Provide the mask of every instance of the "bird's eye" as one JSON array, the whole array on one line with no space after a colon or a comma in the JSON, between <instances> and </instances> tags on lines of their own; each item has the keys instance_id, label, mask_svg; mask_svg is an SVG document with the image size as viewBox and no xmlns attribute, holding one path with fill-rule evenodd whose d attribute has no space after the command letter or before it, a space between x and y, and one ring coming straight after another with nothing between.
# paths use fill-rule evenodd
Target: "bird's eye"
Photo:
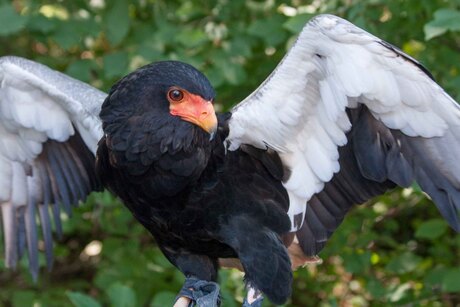
<instances>
[{"instance_id":1,"label":"bird's eye","mask_svg":"<svg viewBox=\"0 0 460 307\"><path fill-rule=\"evenodd\" d=\"M169 99L176 102L180 102L184 97L184 93L180 90L176 89L171 89L168 93L168 95Z\"/></svg>"}]
</instances>

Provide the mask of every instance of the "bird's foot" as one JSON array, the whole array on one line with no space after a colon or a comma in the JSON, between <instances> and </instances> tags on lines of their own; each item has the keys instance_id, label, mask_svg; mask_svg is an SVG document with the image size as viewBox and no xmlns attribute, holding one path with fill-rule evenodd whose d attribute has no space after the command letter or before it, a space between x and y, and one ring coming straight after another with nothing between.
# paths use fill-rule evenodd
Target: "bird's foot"
<instances>
[{"instance_id":1,"label":"bird's foot","mask_svg":"<svg viewBox=\"0 0 460 307\"><path fill-rule=\"evenodd\" d=\"M220 306L220 288L218 284L214 282L202 280L192 277L187 277L181 290L176 298L175 307L192 307L196 306L205 307L213 307Z\"/></svg>"},{"instance_id":2,"label":"bird's foot","mask_svg":"<svg viewBox=\"0 0 460 307\"><path fill-rule=\"evenodd\" d=\"M260 296L260 297L251 303L248 302L247 298L244 299L242 307L260 307L262 306L263 298L264 300L263 296Z\"/></svg>"},{"instance_id":3,"label":"bird's foot","mask_svg":"<svg viewBox=\"0 0 460 307\"><path fill-rule=\"evenodd\" d=\"M262 306L263 296L261 292L255 288L249 287L247 295L245 299L244 300L242 307L260 307Z\"/></svg>"},{"instance_id":4,"label":"bird's foot","mask_svg":"<svg viewBox=\"0 0 460 307\"><path fill-rule=\"evenodd\" d=\"M290 246L289 246L288 250L291 262L291 266L293 271L297 270L300 267L304 267L310 265L319 265L323 263L322 259L318 256L306 256L300 246L296 238L294 240Z\"/></svg>"}]
</instances>

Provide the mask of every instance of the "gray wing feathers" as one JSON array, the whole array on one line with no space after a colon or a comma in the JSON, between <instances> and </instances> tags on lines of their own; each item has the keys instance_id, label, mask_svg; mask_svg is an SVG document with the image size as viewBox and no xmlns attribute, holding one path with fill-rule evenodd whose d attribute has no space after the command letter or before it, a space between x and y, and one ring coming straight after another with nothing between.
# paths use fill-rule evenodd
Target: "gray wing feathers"
<instances>
[{"instance_id":1,"label":"gray wing feathers","mask_svg":"<svg viewBox=\"0 0 460 307\"><path fill-rule=\"evenodd\" d=\"M317 255L323 248L330 237L343 220L345 216L354 204L359 204L396 186L394 182L388 179L388 172L383 161L392 159L385 153L393 151L390 144L396 145L391 136L385 135L390 139L369 137L369 133L375 135L380 127L381 123L375 127L371 126L378 123L376 120L372 121L372 117L366 109L348 110L348 114L353 125L351 130L347 134L348 144L339 148L341 170L325 185L322 191L314 195L308 203L303 226L296 234L300 244L305 254L310 256ZM361 146L366 146L368 154L356 154L361 151ZM365 168L372 170L366 173ZM377 165L376 169L371 167Z\"/></svg>"},{"instance_id":2,"label":"gray wing feathers","mask_svg":"<svg viewBox=\"0 0 460 307\"><path fill-rule=\"evenodd\" d=\"M38 262L39 240L43 240L47 266L51 268L53 261L52 229L60 236L62 235L61 216L62 209L70 216L72 207L85 200L90 192L101 188L94 169L94 153L99 139L102 135L98 113L106 94L84 83L37 63L17 57L1 57L0 65L0 203L5 252L5 263L7 267L16 267L18 261L27 250L32 277L37 278L39 266Z\"/></svg>"},{"instance_id":3,"label":"gray wing feathers","mask_svg":"<svg viewBox=\"0 0 460 307\"><path fill-rule=\"evenodd\" d=\"M107 94L87 84L62 73L51 69L46 66L36 62L15 56L5 56L0 58L0 66L7 65L14 65L18 69L23 71L24 75L28 74L30 79L35 78L42 81L40 84L40 90L44 91L53 96L57 96L63 98L61 103L69 105L69 108L81 108L86 112L89 117L98 117L101 105ZM70 101L79 102L73 106ZM80 120L85 121L85 119Z\"/></svg>"},{"instance_id":4,"label":"gray wing feathers","mask_svg":"<svg viewBox=\"0 0 460 307\"><path fill-rule=\"evenodd\" d=\"M406 156L411 157L411 162L414 166L414 177L420 186L433 200L441 214L448 222L451 227L458 232L460 231L460 224L459 220L460 208L460 171L458 161L459 142L454 136L452 130L444 136L439 138L426 139L420 138L412 138L405 136L400 137L405 139L402 142L402 151Z\"/></svg>"},{"instance_id":5,"label":"gray wing feathers","mask_svg":"<svg viewBox=\"0 0 460 307\"><path fill-rule=\"evenodd\" d=\"M460 172L456 157L458 157L459 143L454 129L442 137L428 138L406 136L399 131L389 129L381 122L373 117L367 108L361 105L357 109L348 109L348 114L353 125L351 131L347 133L348 143L339 149L341 170L327 183L322 191L314 195L308 203L304 224L297 234L299 242L304 252L310 256L317 255L354 204L360 204L398 185L408 188L415 179L421 187L433 200L442 215L456 231L460 231L458 218L460 211Z\"/></svg>"},{"instance_id":6,"label":"gray wing feathers","mask_svg":"<svg viewBox=\"0 0 460 307\"><path fill-rule=\"evenodd\" d=\"M270 147L278 152L283 163L290 171L290 177L283 183L289 195L290 205L288 213L293 226L291 231L299 230L294 218L301 213L305 215L305 223L297 235L308 255L319 251L353 204L363 202L395 185L408 186L415 180L432 198L443 216L455 230L460 230L459 218L460 204L460 165L457 161L460 153L460 107L433 79L426 69L418 62L398 49L348 22L332 15L321 15L314 18L305 26L293 46L267 80L252 94L233 109L229 123L228 150L234 150L241 144L249 144L261 148Z\"/></svg>"}]
</instances>

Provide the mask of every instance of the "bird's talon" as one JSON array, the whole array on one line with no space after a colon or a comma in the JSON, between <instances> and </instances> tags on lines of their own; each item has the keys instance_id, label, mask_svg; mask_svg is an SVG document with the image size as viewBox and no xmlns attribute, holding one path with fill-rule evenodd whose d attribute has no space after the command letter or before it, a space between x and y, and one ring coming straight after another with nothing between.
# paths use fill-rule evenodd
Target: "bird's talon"
<instances>
[{"instance_id":1,"label":"bird's talon","mask_svg":"<svg viewBox=\"0 0 460 307\"><path fill-rule=\"evenodd\" d=\"M187 277L182 288L179 293L177 297L174 306L177 307L192 307L196 306L205 307L211 307L220 306L221 299L220 298L220 288L218 284L214 282L202 280L195 278L191 277ZM190 301L186 301L187 298ZM183 305L188 303L188 305Z\"/></svg>"},{"instance_id":2,"label":"bird's talon","mask_svg":"<svg viewBox=\"0 0 460 307\"><path fill-rule=\"evenodd\" d=\"M247 298L244 299L242 307L261 307L264 298L263 296L259 296L256 300L251 303L249 303Z\"/></svg>"},{"instance_id":3,"label":"bird's talon","mask_svg":"<svg viewBox=\"0 0 460 307\"><path fill-rule=\"evenodd\" d=\"M263 297L262 292L257 289L250 286L248 286L248 292L246 298L244 299L242 307L261 307L262 305Z\"/></svg>"}]
</instances>

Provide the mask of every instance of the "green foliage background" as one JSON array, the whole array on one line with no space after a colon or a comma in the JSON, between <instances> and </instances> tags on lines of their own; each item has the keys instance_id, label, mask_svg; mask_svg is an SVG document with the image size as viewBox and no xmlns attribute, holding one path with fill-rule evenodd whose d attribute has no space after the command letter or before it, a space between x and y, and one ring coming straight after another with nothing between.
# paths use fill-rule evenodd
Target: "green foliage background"
<instances>
[{"instance_id":1,"label":"green foliage background","mask_svg":"<svg viewBox=\"0 0 460 307\"><path fill-rule=\"evenodd\" d=\"M82 1L0 0L0 55L12 54L35 60L105 90L121 76L144 64L162 59L176 59L193 64L208 76L218 92L217 103L223 109L237 103L259 85L280 60L305 22L315 14L332 13L346 18L416 57L430 69L439 82L453 97L460 98L460 0L395 0L391 1L327 0L301 1L255 0L171 1L167 0L109 1L100 0ZM433 204L415 186L411 189L397 190L353 210L321 254L323 265L301 269L295 273L294 292L287 306L381 306L390 304L436 306L460 305L460 236L455 234L441 218ZM135 222L128 211L108 193L94 194L64 223L65 231L63 240L55 246L56 261L52 271L48 272L44 265L37 283L32 282L27 271L27 259L23 259L17 272L6 270L0 255L0 305L11 306L117 306L169 306L183 281L181 274L171 266L158 250L148 233ZM225 306L239 306L244 294L241 273L222 269L220 277Z\"/></svg>"}]
</instances>

